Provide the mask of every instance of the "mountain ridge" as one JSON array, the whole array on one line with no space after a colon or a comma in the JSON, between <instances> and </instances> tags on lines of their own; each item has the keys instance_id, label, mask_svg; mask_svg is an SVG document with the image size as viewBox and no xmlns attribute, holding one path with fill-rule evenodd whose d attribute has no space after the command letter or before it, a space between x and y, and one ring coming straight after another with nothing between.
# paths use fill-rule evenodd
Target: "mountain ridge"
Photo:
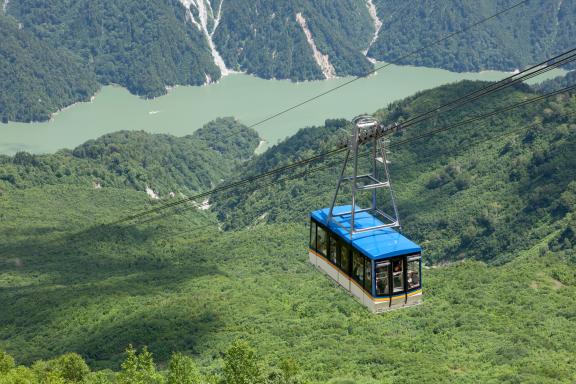
<instances>
[{"instance_id":1,"label":"mountain ridge","mask_svg":"<svg viewBox=\"0 0 576 384\"><path fill-rule=\"evenodd\" d=\"M439 7L425 2L412 7L393 1L344 0L337 7L320 0L301 0L289 2L198 0L163 0L159 2L128 0L115 1L107 0L71 2L67 0L58 0L48 3L38 0L16 0L9 2L5 11L49 49L65 49L86 67L84 75L97 79L99 84L120 84L133 93L145 97L154 97L165 94L167 88L176 85L199 85L214 82L231 71L243 72L267 79L318 80L333 76L363 76L372 71L374 59L401 64L435 67L459 71L476 71L488 69L511 71L535 63L569 48L575 31L570 21L576 14L576 8L564 1L555 13L547 0L534 1L513 11L514 17L500 17L504 22L490 21L417 55L404 55L511 5L511 1L490 0L478 8L470 1ZM0 116L12 121L47 120L56 107L44 108L40 114L28 115L6 113L19 107L11 99L6 106L0 105ZM87 98L82 95L70 100L57 100L60 106ZM17 91L24 96L31 94L22 83ZM540 11L548 22L538 24ZM65 91L74 92L74 83ZM33 103L26 110L37 108ZM521 40L520 35L532 36Z\"/></svg>"}]
</instances>

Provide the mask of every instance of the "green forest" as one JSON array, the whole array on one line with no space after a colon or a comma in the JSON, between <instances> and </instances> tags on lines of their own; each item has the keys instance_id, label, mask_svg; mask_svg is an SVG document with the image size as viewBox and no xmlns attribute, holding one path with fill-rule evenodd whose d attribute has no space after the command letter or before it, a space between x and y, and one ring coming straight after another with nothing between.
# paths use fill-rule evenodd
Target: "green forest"
<instances>
[{"instance_id":1,"label":"green forest","mask_svg":"<svg viewBox=\"0 0 576 384\"><path fill-rule=\"evenodd\" d=\"M223 4L223 20L216 31L214 39L229 67L265 78L284 78L297 81L323 79L323 74L314 59L310 48L300 26L296 21L295 15L300 12L305 18L319 50L328 56L337 74L362 76L373 69L372 65L362 53L360 47L367 47L374 29L364 2L356 0L348 0L340 1L337 7L328 2L319 0L299 0L287 2L253 1L236 1Z\"/></svg>"},{"instance_id":2,"label":"green forest","mask_svg":"<svg viewBox=\"0 0 576 384\"><path fill-rule=\"evenodd\" d=\"M555 0L533 0L505 15L477 26L464 34L455 36L419 54L408 54L500 11L516 1L485 0L480 7L477 1L417 2L413 4L388 0L374 0L378 16L383 25L374 43L375 23L370 14L365 0L340 0L338 5L322 0L266 1L204 1L207 33L200 28L198 6L190 5L188 9L178 0L147 1L127 0L52 0L19 0L6 2L6 12L0 12L0 30L5 37L0 44L0 85L5 91L0 96L0 118L3 122L48 120L52 113L75 102L89 100L101 85L120 85L137 95L150 98L166 94L169 88L178 85L200 85L220 80L222 73L211 53L208 36L230 70L243 72L267 79L318 80L325 77L296 18L299 12L304 17L318 50L328 58L337 76L363 76L374 70L372 59L393 63L443 68L459 72L492 69L508 71L528 66L572 48L576 10L574 2Z\"/></svg>"},{"instance_id":3,"label":"green forest","mask_svg":"<svg viewBox=\"0 0 576 384\"><path fill-rule=\"evenodd\" d=\"M110 134L71 150L40 156L21 153L0 160L0 351L0 383L365 383L571 383L576 381L576 340L572 334L576 323L576 168L576 94L563 94L483 121L394 147L397 143L470 116L537 96L536 92L520 85L495 97L422 123L391 138L392 181L399 201L403 233L423 246L426 267L423 272L424 304L375 316L307 262L308 212L328 206L338 172L340 157L292 171L281 179L265 179L246 188L213 195L209 210L200 210L195 201L135 221L112 224L119 218L172 201L169 193L189 195L332 149L350 122L329 119L323 127L308 127L258 156L252 155L259 141L256 133L229 118L215 121L185 139L139 132ZM466 81L420 93L375 112L384 122L401 121L486 84ZM144 192L148 185L159 191L160 200L151 198ZM312 173L305 172L326 164L331 166Z\"/></svg>"},{"instance_id":4,"label":"green forest","mask_svg":"<svg viewBox=\"0 0 576 384\"><path fill-rule=\"evenodd\" d=\"M427 46L444 37L469 26L520 2L515 0L484 0L480 2L473 0L450 0L439 3L422 1L401 2L393 0L374 0L383 23L379 37L370 48L368 55L382 61L429 67L439 67L459 72L492 69L507 71L522 69L572 48L576 26L573 22L576 11L576 2L560 0L531 0L488 22L478 25L465 33L443 41L426 50L424 54L406 56L422 46Z\"/></svg>"},{"instance_id":5,"label":"green forest","mask_svg":"<svg viewBox=\"0 0 576 384\"><path fill-rule=\"evenodd\" d=\"M0 120L4 123L11 121L23 121L27 122L47 120L51 113L63 108L77 101L88 101L97 90L99 86L89 67L68 50L64 49L55 49L28 31L21 28L17 21L0 13L0 81Z\"/></svg>"},{"instance_id":6,"label":"green forest","mask_svg":"<svg viewBox=\"0 0 576 384\"><path fill-rule=\"evenodd\" d=\"M218 80L222 74L212 58L207 38L188 18L186 8L177 0L147 1L123 0L76 1L62 0L55 1L24 0L7 3L7 17L0 12L2 23L20 24L21 30L1 24L2 32L34 42L33 50L22 50L9 41L0 42L0 58L4 71L0 70L0 85L10 84L13 91L5 100L0 99L0 116L5 121L47 120L54 111L78 101L85 101L96 92L98 85L119 84L138 96L150 98L166 94L168 87L179 85L200 85ZM357 0L345 0L341 7L335 8L322 1L308 0L295 3L238 1L223 3L222 17L214 34L215 43L229 68L267 78L291 79L295 81L323 79L323 75L316 62L302 30L296 21L295 14L300 11L307 17L320 49L330 55L334 67L339 75L362 75L373 69L372 65L357 47L367 45L374 27L369 23L369 16L365 5ZM43 92L61 96L50 103L39 90L39 86ZM210 25L215 24L214 15L210 13ZM198 18L197 11L192 7L194 17ZM35 58L33 65L25 66ZM11 65L15 58L18 65ZM24 97L29 103L20 102Z\"/></svg>"},{"instance_id":7,"label":"green forest","mask_svg":"<svg viewBox=\"0 0 576 384\"><path fill-rule=\"evenodd\" d=\"M219 70L212 61L207 42L199 31L186 25L184 11L177 0L154 1L51 1L25 0L8 4L8 13L16 17L27 28L54 47L65 47L89 64L101 84L120 84L133 93L146 97L158 96L166 93L166 86L180 85L200 85L206 83L206 75L217 80L220 76Z\"/></svg>"},{"instance_id":8,"label":"green forest","mask_svg":"<svg viewBox=\"0 0 576 384\"><path fill-rule=\"evenodd\" d=\"M121 188L126 187L142 191L148 187L165 197L171 193L189 193L212 188L223 179L230 177L240 163L251 157L259 143L258 134L242 125L232 118L221 118L207 124L190 135L178 138L170 135L157 134L153 135L142 131L122 131L105 135L95 140L91 140L71 150L63 150L51 155L36 155L25 152L19 152L13 157L0 155L0 179L16 188L40 187L50 185L92 185L98 188L107 187Z\"/></svg>"}]
</instances>

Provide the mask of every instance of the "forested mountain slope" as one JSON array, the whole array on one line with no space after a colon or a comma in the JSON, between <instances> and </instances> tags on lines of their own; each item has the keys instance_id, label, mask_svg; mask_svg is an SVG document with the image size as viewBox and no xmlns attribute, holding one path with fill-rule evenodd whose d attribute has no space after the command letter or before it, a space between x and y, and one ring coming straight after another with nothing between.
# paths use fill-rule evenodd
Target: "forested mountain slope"
<instances>
[{"instance_id":1,"label":"forested mountain slope","mask_svg":"<svg viewBox=\"0 0 576 384\"><path fill-rule=\"evenodd\" d=\"M16 20L0 13L0 118L4 123L10 120L27 121L38 121L47 119L50 113L54 112L77 101L88 101L98 88L97 80L87 64L66 49L55 49L37 37L29 31L21 28Z\"/></svg>"},{"instance_id":2,"label":"forested mountain slope","mask_svg":"<svg viewBox=\"0 0 576 384\"><path fill-rule=\"evenodd\" d=\"M228 65L233 69L245 71L266 78L285 78L296 80L324 79L327 75L313 57L313 52L297 19L298 13L303 18L320 53L326 56L328 64L334 71L333 75L362 75L373 69L361 50L367 47L374 29L365 2L360 0L349 0L339 1L337 7L332 3L319 0L302 0L286 2L254 1L228 1L223 0L222 19L214 37L215 41Z\"/></svg>"},{"instance_id":3,"label":"forested mountain slope","mask_svg":"<svg viewBox=\"0 0 576 384\"><path fill-rule=\"evenodd\" d=\"M17 18L21 25L51 47L66 47L92 68L100 83L105 84L115 83L126 87L133 93L147 97L165 94L167 85L198 85L217 80L230 69L252 73L265 78L287 78L295 80L320 79L325 77L302 28L295 15L302 14L320 52L329 56L336 75L363 74L371 69L371 65L358 47L367 47L373 29L366 6L362 0L346 0L337 8L320 1L276 2L184 0L140 1L131 0L67 1L14 0L7 3L7 13Z\"/></svg>"},{"instance_id":4,"label":"forested mountain slope","mask_svg":"<svg viewBox=\"0 0 576 384\"><path fill-rule=\"evenodd\" d=\"M92 186L96 188L109 187L127 187L142 191L148 188L165 197L171 192L189 193L213 187L223 179L230 177L233 168L252 156L259 142L258 134L230 118L214 120L188 136L178 138L170 135L148 133L140 131L125 131L108 134L95 140L91 140L72 150L62 150L55 154L45 155L33 155L22 151L12 157L0 156L0 183L0 188L27 188L35 186L45 186L49 184Z\"/></svg>"},{"instance_id":5,"label":"forested mountain slope","mask_svg":"<svg viewBox=\"0 0 576 384\"><path fill-rule=\"evenodd\" d=\"M68 53L58 55L70 61L83 63L80 70L72 71L72 64L62 66L71 70L64 75L53 70L53 60L36 60L32 67L41 72L32 77L25 65L9 66L17 75L17 93L0 106L0 116L19 121L46 119L61 106L86 99L85 93L94 94L94 75L101 84L119 84L144 97L155 97L166 93L166 87L177 85L197 85L215 81L231 71L242 71L266 78L313 80L336 76L363 75L372 70L371 58L390 62L446 68L457 71L474 71L487 69L512 70L530 65L574 46L576 7L573 1L553 0L532 0L508 13L456 36L422 53L398 60L409 52L433 42L511 5L511 0L429 2L403 2L383 0L342 0L337 3L318 0L278 1L218 0L173 0L151 1L122 0L72 1L12 0L7 2L6 13L16 18L23 28L38 39L48 56L64 47ZM37 101L34 83L58 92L58 83L67 80L76 86L45 107ZM0 73L0 81L7 83L14 80L5 71ZM8 57L1 55L2 63L9 63Z\"/></svg>"},{"instance_id":6,"label":"forested mountain slope","mask_svg":"<svg viewBox=\"0 0 576 384\"><path fill-rule=\"evenodd\" d=\"M207 77L218 79L220 74L212 59L207 42L198 30L187 25L185 12L177 0L147 1L121 0L77 1L61 0L48 2L39 0L19 0L8 3L7 12L15 17L23 24L23 28L29 30L54 47L66 47L91 66L101 84L115 83L126 87L133 93L148 97L159 96L166 92L165 87L178 84L187 85L205 84Z\"/></svg>"},{"instance_id":7,"label":"forested mountain slope","mask_svg":"<svg viewBox=\"0 0 576 384\"><path fill-rule=\"evenodd\" d=\"M576 32L576 2L561 0L532 0L491 21L482 24L426 50L424 54L414 55L401 59L406 54L420 47L425 46L454 32L462 29L519 2L515 0L483 0L414 1L374 0L379 16L383 23L379 36L368 52L369 56L384 61L431 67L438 67L456 71L476 71L490 69L509 71L519 68L523 68L574 47Z\"/></svg>"},{"instance_id":8,"label":"forested mountain slope","mask_svg":"<svg viewBox=\"0 0 576 384\"><path fill-rule=\"evenodd\" d=\"M345 130L348 122L331 119L325 127L309 128L235 169L233 160L250 158L258 139L253 132L228 120L214 123L190 137L181 139L137 133L116 133L55 155L3 157L0 174L14 174L0 181L0 348L16 358L19 368L0 351L0 383L134 383L169 383L173 365L167 365L173 351L191 355L201 371L194 379L234 384L242 373L227 366L236 339L253 345L256 351L240 347L236 367L244 367L258 383L350 382L367 383L464 383L493 382L572 383L576 378L572 356L576 354L573 330L576 325L576 277L574 273L576 233L576 186L574 181L575 97L567 94L478 124L450 131L392 150L392 172L406 234L422 243L427 267L423 272L424 304L375 317L306 261L309 231L305 221L309 211L328 205L338 170L319 172L283 182L264 188L266 181L251 184L250 189L215 196L215 212L199 209L189 203L130 222L111 224L122 217L175 201L163 193L160 201L150 198L129 181L128 174L142 174L139 182L158 180L184 190L209 187L219 177L226 179L219 185L334 148L333 143ZM485 84L465 81L419 94L377 112L387 122L404 119ZM465 111L458 111L392 138L394 143L460 119L465 115L535 96L528 88L519 87ZM156 367L148 356L139 363L123 353L130 344L139 349L147 344L160 366ZM499 267L471 259L431 268L437 262L474 258L503 262ZM93 370L112 368L92 374L78 357L58 357L66 352L78 352ZM102 188L94 188L92 169L106 174ZM191 155L200 149L208 154L200 160ZM57 172L68 167L70 174L58 178Z\"/></svg>"},{"instance_id":9,"label":"forested mountain slope","mask_svg":"<svg viewBox=\"0 0 576 384\"><path fill-rule=\"evenodd\" d=\"M392 149L391 162L392 182L396 191L403 228L408 235L425 246L428 261L448 261L472 256L485 261L502 262L514 256L519 250L528 248L556 229L555 223L574 207L572 202L576 195L576 100L573 94L566 94L470 125L447 131ZM342 160L340 156L329 161L310 165L309 170L332 163L330 168L255 191L250 186L242 193L213 199L215 209L228 228L239 228L265 222L302 222L310 210L329 206L334 189L338 170ZM333 149L336 141L342 135L345 122L328 120L325 127L305 129L242 167L241 178ZM537 96L527 88L519 87L446 114L441 114L392 138L392 143L461 121L466 118ZM423 92L380 111L376 114L387 124L409 118L486 85L480 82L463 82ZM307 169L294 170L295 175Z\"/></svg>"}]
</instances>

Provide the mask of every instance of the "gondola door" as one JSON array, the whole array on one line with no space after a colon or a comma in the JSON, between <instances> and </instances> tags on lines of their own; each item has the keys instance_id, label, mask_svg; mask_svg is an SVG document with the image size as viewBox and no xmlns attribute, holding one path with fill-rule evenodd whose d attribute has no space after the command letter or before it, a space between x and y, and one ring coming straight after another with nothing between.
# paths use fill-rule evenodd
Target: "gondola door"
<instances>
[{"instance_id":1,"label":"gondola door","mask_svg":"<svg viewBox=\"0 0 576 384\"><path fill-rule=\"evenodd\" d=\"M404 262L403 258L399 258L392 261L392 282L393 290L392 294L394 295L404 293L405 290L404 285Z\"/></svg>"}]
</instances>

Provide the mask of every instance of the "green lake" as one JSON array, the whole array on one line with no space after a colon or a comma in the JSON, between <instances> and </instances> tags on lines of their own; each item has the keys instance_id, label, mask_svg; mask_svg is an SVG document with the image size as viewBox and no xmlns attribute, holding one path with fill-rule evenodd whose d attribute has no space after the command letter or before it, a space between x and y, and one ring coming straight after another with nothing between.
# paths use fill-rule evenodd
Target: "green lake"
<instances>
[{"instance_id":1,"label":"green lake","mask_svg":"<svg viewBox=\"0 0 576 384\"><path fill-rule=\"evenodd\" d=\"M106 133L122 130L142 130L155 133L165 133L181 136L189 134L216 117L233 116L246 125L251 125L276 113L346 82L352 78L296 83L284 80L265 80L243 74L233 74L222 79L219 83L200 87L175 87L167 95L151 100L145 100L130 94L124 87L104 86L91 102L76 104L54 115L51 121L40 123L18 123L0 124L0 154L11 154L23 150L34 153L50 153L62 148L72 148L90 139L96 138ZM494 81L507 77L509 73L490 71L475 73L455 73L438 69L391 65L372 76L358 80L332 93L272 120L255 127L265 142L262 147L269 146L307 126L322 124L326 118L350 118L362 113L370 113L394 101L411 95L418 91L465 79ZM564 74L560 69L546 74L548 78Z\"/></svg>"}]
</instances>

